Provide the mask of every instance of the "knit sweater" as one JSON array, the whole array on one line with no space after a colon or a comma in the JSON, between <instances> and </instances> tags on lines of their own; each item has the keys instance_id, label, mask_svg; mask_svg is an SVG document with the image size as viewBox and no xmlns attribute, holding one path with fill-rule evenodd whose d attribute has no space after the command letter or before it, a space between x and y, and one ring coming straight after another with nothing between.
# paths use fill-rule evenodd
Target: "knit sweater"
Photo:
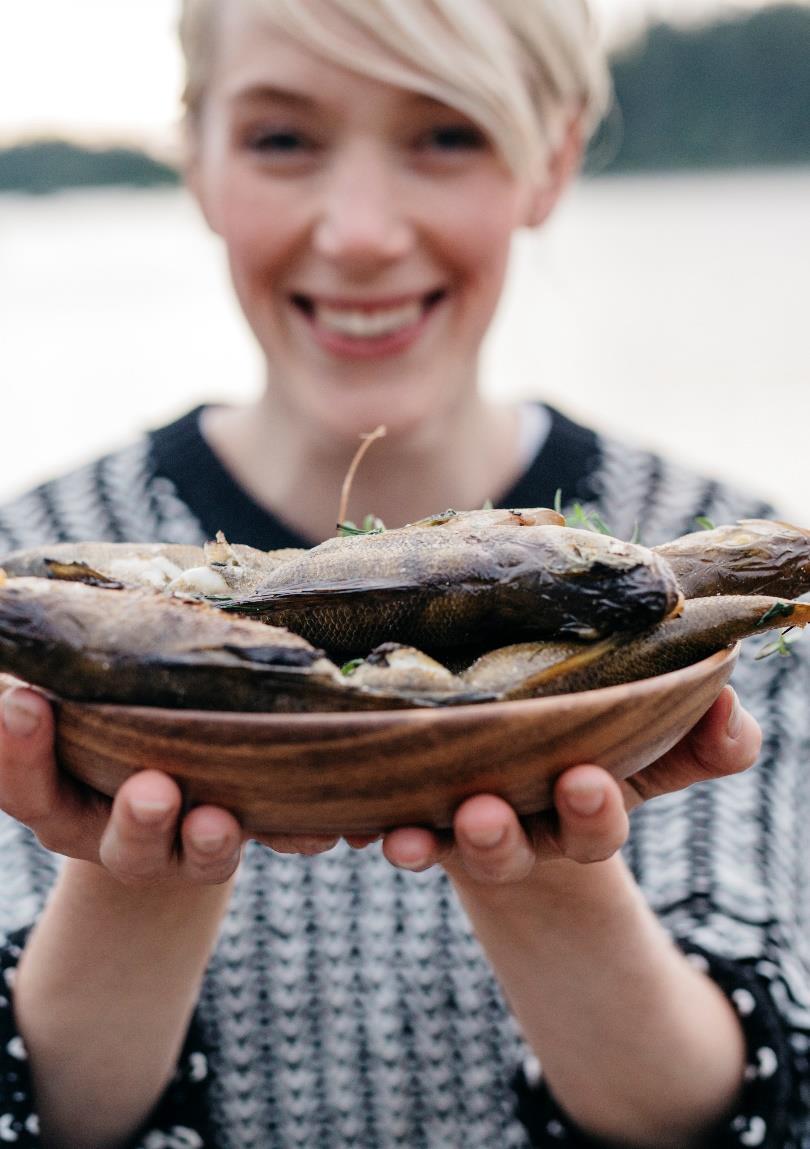
<instances>
[{"instance_id":1,"label":"knit sweater","mask_svg":"<svg viewBox=\"0 0 810 1149\"><path fill-rule=\"evenodd\" d=\"M536 1146L594 1146L556 1105L513 1020L446 876L438 866L422 874L403 873L387 864L378 845L354 852L343 844L316 858L282 855L250 842L174 1081L136 1143L138 1149L514 1149ZM810 773L805 769L810 731L810 661L799 643L793 656L753 661L757 643L748 642L735 675L737 689L764 729L763 752L754 770L655 800L633 814L626 858L647 899L675 941L721 985L737 1010L746 1034L750 1063L741 1107L716 1131L713 1146L810 1147L810 1093L807 1060L810 1043L810 856L801 837L810 817ZM198 411L0 508L0 557L12 549L65 540L169 541L199 544L222 528L230 540L264 548L307 545L289 526L255 504L223 467L201 436ZM585 429L551 410L549 433L538 455L509 493L492 492L497 506L552 506L556 490L595 509L621 538L637 529L650 545L692 530L697 514L719 522L769 514L769 507L642 450ZM23 826L0 814L0 959L7 989L0 987L0 1140L27 1147L40 1145L24 1045L14 1026L13 968L60 865Z\"/></svg>"}]
</instances>

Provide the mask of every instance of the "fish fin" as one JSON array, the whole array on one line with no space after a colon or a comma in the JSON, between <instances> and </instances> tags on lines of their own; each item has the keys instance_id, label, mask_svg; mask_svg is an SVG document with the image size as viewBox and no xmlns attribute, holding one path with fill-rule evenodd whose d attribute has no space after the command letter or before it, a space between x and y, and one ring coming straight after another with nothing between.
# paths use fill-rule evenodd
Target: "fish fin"
<instances>
[{"instance_id":1,"label":"fish fin","mask_svg":"<svg viewBox=\"0 0 810 1149\"><path fill-rule=\"evenodd\" d=\"M599 642L583 644L581 649L558 662L525 677L520 683L505 690L501 696L502 700L513 700L531 698L539 688L550 682L582 670L599 660L622 644L627 639L627 635L613 635Z\"/></svg>"},{"instance_id":2,"label":"fish fin","mask_svg":"<svg viewBox=\"0 0 810 1149\"><path fill-rule=\"evenodd\" d=\"M224 644L222 649L240 659L250 663L288 668L308 668L325 656L323 652L314 648L273 645L252 647L233 644Z\"/></svg>"},{"instance_id":3,"label":"fish fin","mask_svg":"<svg viewBox=\"0 0 810 1149\"><path fill-rule=\"evenodd\" d=\"M301 588L260 593L240 599L230 599L216 604L218 608L227 612L249 615L259 614L270 615L288 610L303 611L338 603L366 603L373 601L378 603L399 598L405 592L420 590L424 593L430 593L430 588L421 585L415 580L409 581L400 580L396 582L364 583L360 585L337 586L321 589Z\"/></svg>"},{"instance_id":4,"label":"fish fin","mask_svg":"<svg viewBox=\"0 0 810 1149\"><path fill-rule=\"evenodd\" d=\"M48 576L56 580L80 582L93 586L111 589L122 589L127 585L120 581L109 577L91 567L87 562L76 560L68 562L46 557L43 561L48 571Z\"/></svg>"}]
</instances>

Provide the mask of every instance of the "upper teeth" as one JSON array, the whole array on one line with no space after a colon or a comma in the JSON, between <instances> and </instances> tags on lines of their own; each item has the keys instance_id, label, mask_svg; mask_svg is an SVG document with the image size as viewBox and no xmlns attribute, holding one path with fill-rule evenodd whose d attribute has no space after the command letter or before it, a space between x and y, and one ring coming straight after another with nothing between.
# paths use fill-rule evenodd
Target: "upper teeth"
<instances>
[{"instance_id":1,"label":"upper teeth","mask_svg":"<svg viewBox=\"0 0 810 1149\"><path fill-rule=\"evenodd\" d=\"M321 304L315 304L314 311L316 321L324 326L341 333L360 338L378 337L415 324L421 316L422 304L418 300L410 303L387 309L381 309L371 312L354 309L337 308Z\"/></svg>"}]
</instances>

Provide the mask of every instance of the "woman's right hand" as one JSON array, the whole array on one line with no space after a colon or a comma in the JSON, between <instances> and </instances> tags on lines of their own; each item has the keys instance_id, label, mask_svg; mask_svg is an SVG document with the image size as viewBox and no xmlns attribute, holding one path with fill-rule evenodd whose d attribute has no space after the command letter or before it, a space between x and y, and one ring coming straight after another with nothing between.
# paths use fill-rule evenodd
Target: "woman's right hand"
<instances>
[{"instance_id":1,"label":"woman's right hand","mask_svg":"<svg viewBox=\"0 0 810 1149\"><path fill-rule=\"evenodd\" d=\"M183 816L181 791L170 777L153 768L133 775L120 788L113 802L69 777L57 768L54 750L54 721L51 707L42 695L24 686L15 686L0 696L0 809L30 828L45 848L68 857L100 863L118 881L131 886L151 886L163 883L221 884L229 879L239 865L243 836L238 820L226 810L210 805L196 807Z\"/></svg>"}]
</instances>

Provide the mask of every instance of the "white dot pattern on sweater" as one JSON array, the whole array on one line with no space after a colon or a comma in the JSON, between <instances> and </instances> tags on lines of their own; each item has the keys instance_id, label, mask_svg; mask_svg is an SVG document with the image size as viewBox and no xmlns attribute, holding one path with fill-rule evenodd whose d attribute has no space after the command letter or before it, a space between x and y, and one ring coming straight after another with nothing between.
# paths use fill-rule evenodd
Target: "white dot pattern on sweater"
<instances>
[{"instance_id":1,"label":"white dot pattern on sweater","mask_svg":"<svg viewBox=\"0 0 810 1149\"><path fill-rule=\"evenodd\" d=\"M553 1102L538 1065L525 1047L452 890L440 871L408 876L388 867L378 847L355 853L344 846L314 860L282 856L251 843L202 993L196 1023L165 1101L136 1149L462 1149L527 1149L527 1145L590 1144ZM716 1145L798 1149L810 1147L810 1100L796 1083L807 1079L810 1008L807 984L810 866L802 837L810 804L810 774L805 765L809 730L798 720L810 691L810 660L799 653L790 668L744 656L738 677L741 692L764 726L763 763L756 771L652 803L635 814L627 856L645 895L696 965L719 982L737 1009L749 1042L748 1074L744 1101ZM172 479L158 472L147 444L142 442L0 509L0 550L66 538L123 538L202 542L201 516L186 505ZM767 509L627 445L601 439L590 501L617 533L628 536L637 522L647 543L690 530L697 512L719 521L765 513ZM25 829L0 816L0 930L5 934L35 919L60 866ZM6 993L0 1007L0 1139L37 1146L37 1120L8 998L21 945L14 937L2 952Z\"/></svg>"}]
</instances>

